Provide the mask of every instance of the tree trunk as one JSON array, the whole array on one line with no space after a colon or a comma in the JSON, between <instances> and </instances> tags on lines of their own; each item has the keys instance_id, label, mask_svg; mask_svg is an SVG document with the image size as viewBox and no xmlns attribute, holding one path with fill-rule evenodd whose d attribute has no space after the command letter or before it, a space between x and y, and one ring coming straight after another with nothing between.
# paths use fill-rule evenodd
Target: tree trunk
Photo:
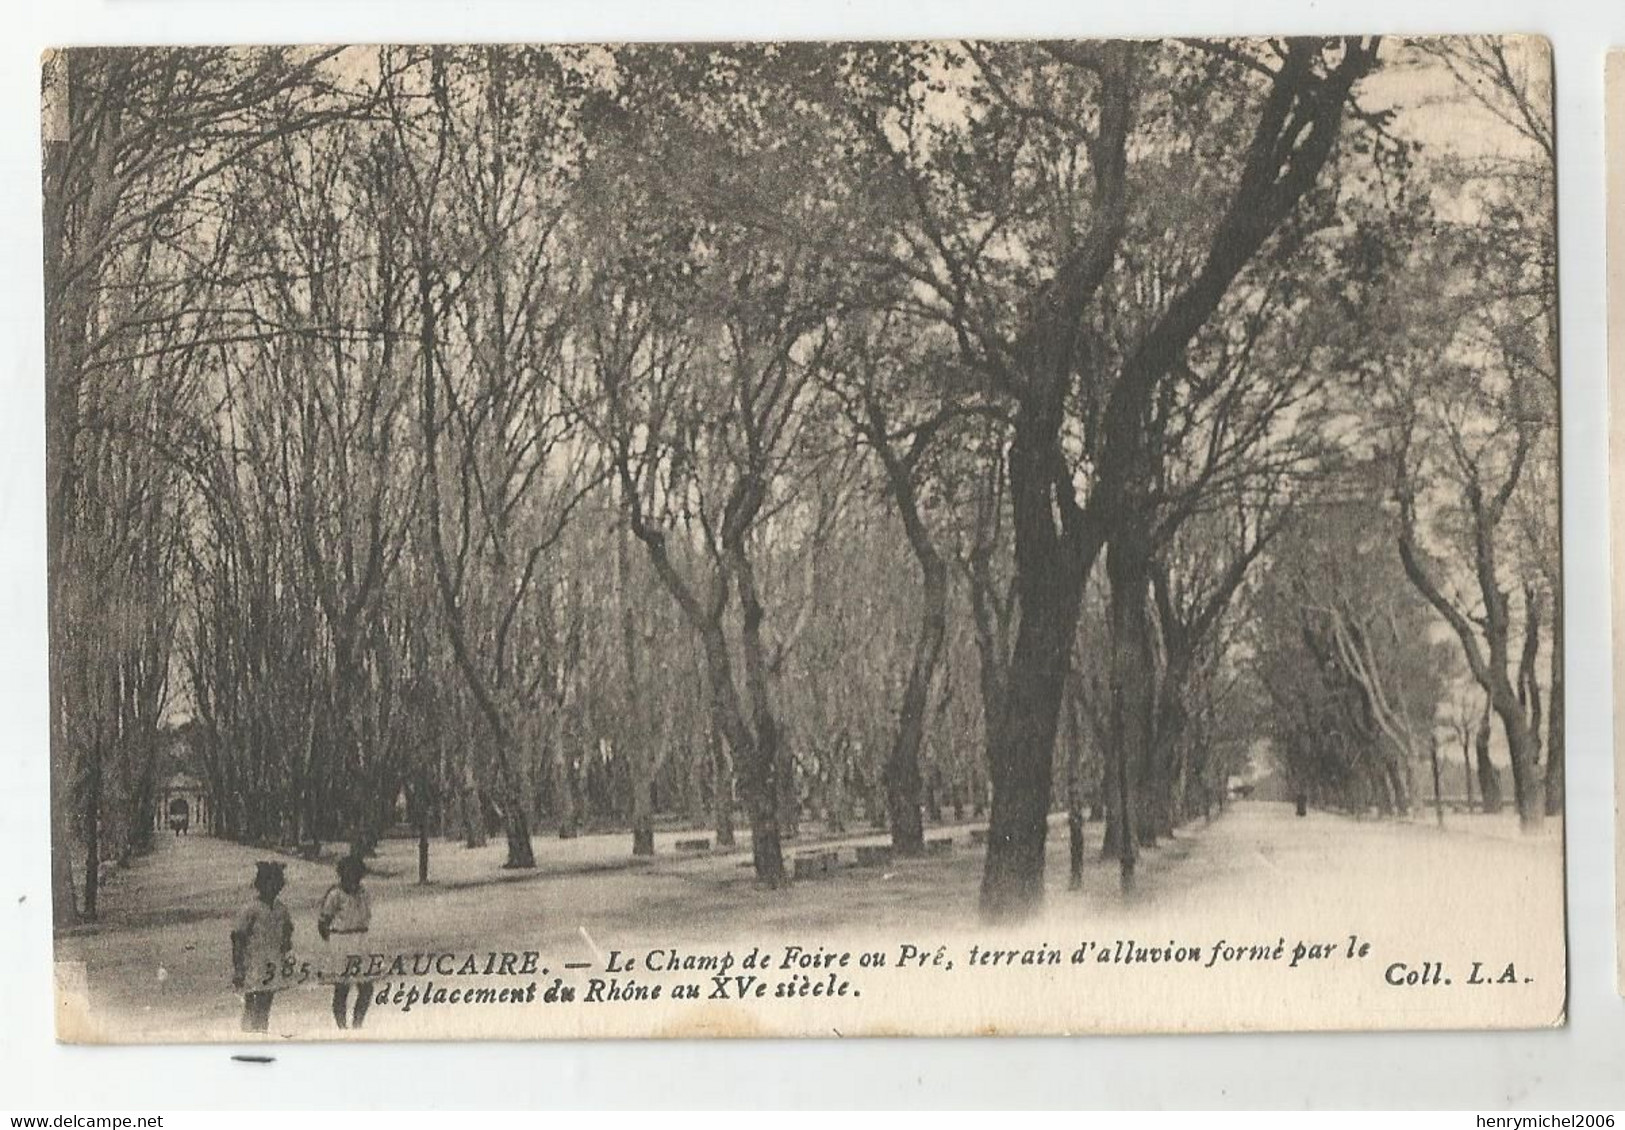
<instances>
[{"instance_id":1,"label":"tree trunk","mask_svg":"<svg viewBox=\"0 0 1625 1130\"><path fill-rule=\"evenodd\" d=\"M1428 574L1414 540L1415 504L1408 482L1400 485L1401 520L1399 549L1403 567L1414 585L1453 627L1475 679L1488 695L1489 706L1501 722L1507 740L1520 825L1528 833L1539 829L1546 814L1538 762L1540 737L1525 711L1525 697L1533 699L1525 672L1533 665L1528 659L1538 627L1538 603L1526 598L1524 663L1520 670L1519 688L1515 688L1509 672L1511 623L1507 596L1499 581L1495 533L1522 465L1521 458L1493 497L1488 499L1476 477L1468 485L1468 499L1473 517L1474 565L1483 611L1472 620L1454 605Z\"/></svg>"},{"instance_id":2,"label":"tree trunk","mask_svg":"<svg viewBox=\"0 0 1625 1130\"><path fill-rule=\"evenodd\" d=\"M719 728L713 723L707 738L713 777L713 807L714 827L718 847L735 847L736 839L733 819L735 806L734 769L726 743L722 739Z\"/></svg>"},{"instance_id":3,"label":"tree trunk","mask_svg":"<svg viewBox=\"0 0 1625 1130\"><path fill-rule=\"evenodd\" d=\"M1079 617L1083 587L1099 546L1076 529L1056 528L1056 505L1076 504L1068 497L1057 503L1056 448L1061 404L1056 400L1023 404L1009 456L1019 624L1006 668L1002 670L984 642L984 693L992 803L979 911L987 921L1012 921L1033 915L1043 907L1045 847L1053 777L1054 748L1070 655ZM989 634L978 611L978 643Z\"/></svg>"},{"instance_id":4,"label":"tree trunk","mask_svg":"<svg viewBox=\"0 0 1625 1130\"><path fill-rule=\"evenodd\" d=\"M924 575L922 616L910 671L901 703L896 731L885 769L887 804L893 848L901 856L916 856L924 853L924 832L920 811L922 782L920 764L931 687L946 635L947 580L946 567L933 556L921 562Z\"/></svg>"},{"instance_id":5,"label":"tree trunk","mask_svg":"<svg viewBox=\"0 0 1625 1130\"><path fill-rule=\"evenodd\" d=\"M759 720L755 746L738 758L738 762L748 767L744 789L751 820L752 857L754 872L759 882L771 888L783 887L788 882L783 863L781 830L779 825L780 797L777 782L779 755L777 728L771 719Z\"/></svg>"},{"instance_id":6,"label":"tree trunk","mask_svg":"<svg viewBox=\"0 0 1625 1130\"><path fill-rule=\"evenodd\" d=\"M945 641L948 593L946 566L937 551L920 512L913 460L900 456L892 446L883 407L872 391L866 398L865 433L884 467L890 492L921 573L921 617L912 660L898 712L896 728L884 769L887 811L894 851L900 856L916 856L924 853L924 833L920 812L922 785L920 763L931 687Z\"/></svg>"},{"instance_id":7,"label":"tree trunk","mask_svg":"<svg viewBox=\"0 0 1625 1130\"><path fill-rule=\"evenodd\" d=\"M1149 757L1152 725L1154 666L1147 623L1148 557L1126 536L1118 536L1107 549L1111 651L1110 678L1110 710L1111 744L1117 760L1115 787L1117 839L1121 891L1128 894L1134 890L1141 822L1149 815L1142 810L1147 787L1141 772Z\"/></svg>"},{"instance_id":8,"label":"tree trunk","mask_svg":"<svg viewBox=\"0 0 1625 1130\"><path fill-rule=\"evenodd\" d=\"M1056 657L1063 644L1024 616L1023 626L1012 655L1005 722L998 732L997 745L988 751L993 794L986 858L980 896L981 913L989 921L1013 921L1033 915L1043 906L1047 820L1050 807L1053 755L1058 717L1061 675Z\"/></svg>"},{"instance_id":9,"label":"tree trunk","mask_svg":"<svg viewBox=\"0 0 1625 1130\"><path fill-rule=\"evenodd\" d=\"M775 769L777 814L777 823L781 839L794 840L799 836L799 826L801 807L793 742L788 740L784 730L775 723L777 729L778 749Z\"/></svg>"},{"instance_id":10,"label":"tree trunk","mask_svg":"<svg viewBox=\"0 0 1625 1130\"><path fill-rule=\"evenodd\" d=\"M1438 826L1442 829L1445 825L1444 810L1442 800L1440 766L1438 744L1436 740L1430 740L1429 749L1433 788L1433 796Z\"/></svg>"},{"instance_id":11,"label":"tree trunk","mask_svg":"<svg viewBox=\"0 0 1625 1130\"><path fill-rule=\"evenodd\" d=\"M1565 801L1564 768L1565 752L1564 718L1565 714L1564 687L1564 632L1562 599L1560 592L1554 596L1550 666L1549 711L1547 723L1545 786L1545 811L1547 816L1559 816L1563 813Z\"/></svg>"},{"instance_id":12,"label":"tree trunk","mask_svg":"<svg viewBox=\"0 0 1625 1130\"><path fill-rule=\"evenodd\" d=\"M1069 870L1069 890L1081 889L1083 881L1085 844L1084 829L1085 822L1082 777L1083 736L1079 705L1075 696L1069 696L1067 755L1067 795Z\"/></svg>"},{"instance_id":13,"label":"tree trunk","mask_svg":"<svg viewBox=\"0 0 1625 1130\"><path fill-rule=\"evenodd\" d=\"M655 805L654 787L659 765L665 754L666 739L655 749L650 745L656 731L669 736L669 722L653 717L658 712L651 707L646 689L641 679L635 614L631 598L630 528L623 521L617 530L615 592L620 614L627 712L640 722L641 733L628 742L622 742L619 752L630 760L632 847L634 857L655 855L653 822Z\"/></svg>"},{"instance_id":14,"label":"tree trunk","mask_svg":"<svg viewBox=\"0 0 1625 1130\"><path fill-rule=\"evenodd\" d=\"M826 827L833 834L845 834L847 821L846 768L848 755L847 740L843 733L832 743L825 766L824 779L825 783L824 798Z\"/></svg>"},{"instance_id":15,"label":"tree trunk","mask_svg":"<svg viewBox=\"0 0 1625 1130\"><path fill-rule=\"evenodd\" d=\"M714 727L726 737L730 757L750 822L753 864L758 881L772 888L785 884L778 816L780 800L777 787L778 745L771 713L757 712L754 729L747 724L736 698L726 640L720 623L713 622L704 628L703 641L709 676Z\"/></svg>"},{"instance_id":16,"label":"tree trunk","mask_svg":"<svg viewBox=\"0 0 1625 1130\"><path fill-rule=\"evenodd\" d=\"M429 880L430 866L430 853L429 828L426 816L420 811L418 818L418 842L417 847L418 869L418 884L427 884Z\"/></svg>"},{"instance_id":17,"label":"tree trunk","mask_svg":"<svg viewBox=\"0 0 1625 1130\"><path fill-rule=\"evenodd\" d=\"M156 799L156 736L149 732L143 732L139 739L142 759L137 778L137 785L132 791L129 804L126 844L123 855L127 858L151 851L153 836L153 810Z\"/></svg>"},{"instance_id":18,"label":"tree trunk","mask_svg":"<svg viewBox=\"0 0 1625 1130\"><path fill-rule=\"evenodd\" d=\"M1002 698L990 707L987 757L992 787L992 805L980 900L980 912L988 921L1011 921L1034 915L1043 904L1047 823L1051 800L1054 748L1072 639L1076 629L1086 562L1077 558L1065 560L1043 528L1020 533L1035 518L1046 524L1050 521L1047 501L1041 514L1033 515L1017 505L1018 552L1024 541L1041 543L1027 549L1028 554L1048 559L1049 569L1035 561L1019 569L1020 623L1003 679ZM1012 482L1023 477L1017 470L1026 460L1012 452Z\"/></svg>"},{"instance_id":19,"label":"tree trunk","mask_svg":"<svg viewBox=\"0 0 1625 1130\"><path fill-rule=\"evenodd\" d=\"M557 836L561 839L573 839L579 835L579 814L576 790L576 775L573 764L574 760L562 721L554 729L551 758L554 780L554 801L558 822Z\"/></svg>"},{"instance_id":20,"label":"tree trunk","mask_svg":"<svg viewBox=\"0 0 1625 1130\"><path fill-rule=\"evenodd\" d=\"M491 732L493 760L501 788L508 849L504 869L534 869L535 859L523 802L525 792L513 762L513 742L505 718L470 648L460 594L448 561L441 524L441 489L438 468L438 371L435 364L438 350L437 309L426 250L419 247L418 286L422 356L420 413L428 504L427 520L437 583L453 653L468 689Z\"/></svg>"},{"instance_id":21,"label":"tree trunk","mask_svg":"<svg viewBox=\"0 0 1625 1130\"><path fill-rule=\"evenodd\" d=\"M1495 710L1501 721L1508 744L1520 825L1525 832L1537 831L1542 825L1545 814L1544 784L1539 772L1537 740L1531 731L1527 720L1509 686L1493 696Z\"/></svg>"},{"instance_id":22,"label":"tree trunk","mask_svg":"<svg viewBox=\"0 0 1625 1130\"><path fill-rule=\"evenodd\" d=\"M44 383L46 464L50 483L47 510L50 761L49 770L52 910L54 927L66 928L89 916L89 905L81 906L75 887L73 850L75 846L72 783L77 778L76 731L81 721L74 692L79 689L81 643L74 629L74 603L82 594L70 578L74 520L78 514L76 445L81 413L82 358L90 317L94 260L65 279L69 192L67 182L71 127L76 109L72 103L79 55L67 51L62 57L63 78L55 96L61 117L48 128L44 150L44 171L45 379ZM111 184L94 189L92 204L105 199ZM88 129L72 139L74 144L89 144ZM89 215L111 215L106 206L96 206ZM111 156L93 161L90 167L106 165ZM117 140L115 135L100 142L104 147Z\"/></svg>"},{"instance_id":23,"label":"tree trunk","mask_svg":"<svg viewBox=\"0 0 1625 1130\"><path fill-rule=\"evenodd\" d=\"M471 761L464 760L464 778L458 793L458 810L463 829L464 846L471 849L485 847L488 841L485 823L483 806Z\"/></svg>"},{"instance_id":24,"label":"tree trunk","mask_svg":"<svg viewBox=\"0 0 1625 1130\"><path fill-rule=\"evenodd\" d=\"M1474 807L1474 784L1472 762L1472 740L1468 734L1463 733L1461 746L1463 757L1463 761L1466 803L1466 811L1470 816Z\"/></svg>"},{"instance_id":25,"label":"tree trunk","mask_svg":"<svg viewBox=\"0 0 1625 1130\"><path fill-rule=\"evenodd\" d=\"M1153 686L1153 724L1148 745L1148 770L1143 790L1144 822L1151 826L1142 835L1142 843L1155 844L1159 838L1171 838L1181 816L1181 778L1184 771L1181 749L1188 718L1183 698L1184 668L1171 656L1159 678L1153 667L1149 673ZM1148 638L1145 650L1149 657L1151 651Z\"/></svg>"},{"instance_id":26,"label":"tree trunk","mask_svg":"<svg viewBox=\"0 0 1625 1130\"><path fill-rule=\"evenodd\" d=\"M653 821L654 809L654 777L648 752L644 751L637 755L632 767L632 809L631 818L633 842L632 852L634 856L651 856L655 854Z\"/></svg>"},{"instance_id":27,"label":"tree trunk","mask_svg":"<svg viewBox=\"0 0 1625 1130\"><path fill-rule=\"evenodd\" d=\"M1491 715L1488 696L1486 694L1484 711L1474 739L1478 779L1483 811L1487 814L1500 813L1503 803L1503 794L1499 771L1493 763L1490 754L1491 737L1490 726Z\"/></svg>"},{"instance_id":28,"label":"tree trunk","mask_svg":"<svg viewBox=\"0 0 1625 1130\"><path fill-rule=\"evenodd\" d=\"M510 800L503 810L507 848L507 857L503 865L503 869L530 869L536 866L534 852L529 833L529 823L518 799L518 790L510 790Z\"/></svg>"},{"instance_id":29,"label":"tree trunk","mask_svg":"<svg viewBox=\"0 0 1625 1130\"><path fill-rule=\"evenodd\" d=\"M882 773L872 777L865 773L864 808L865 820L873 830L882 831L888 827L888 820L885 804L885 793Z\"/></svg>"},{"instance_id":30,"label":"tree trunk","mask_svg":"<svg viewBox=\"0 0 1625 1130\"><path fill-rule=\"evenodd\" d=\"M63 728L53 724L52 759L50 768L52 917L54 928L61 929L79 923L81 917L72 868L72 854L71 817L68 811L68 789L65 777L71 762L66 752L66 738L62 735ZM53 720L57 712L57 703L52 701Z\"/></svg>"},{"instance_id":31,"label":"tree trunk","mask_svg":"<svg viewBox=\"0 0 1625 1130\"><path fill-rule=\"evenodd\" d=\"M747 804L751 810L752 854L757 880L770 888L783 887L787 882L782 853L780 814L785 799L779 777L785 757L781 728L772 710L766 647L761 633L765 612L759 597L753 568L740 533L731 540L728 549L741 608L741 642L750 715L748 728L740 717L735 725L739 740L734 750L736 767L743 770ZM725 647L720 630L715 634L714 647Z\"/></svg>"},{"instance_id":32,"label":"tree trunk","mask_svg":"<svg viewBox=\"0 0 1625 1130\"><path fill-rule=\"evenodd\" d=\"M102 764L101 742L99 737L90 743L83 828L85 851L85 876L83 892L83 918L87 921L95 922L98 915L101 840Z\"/></svg>"},{"instance_id":33,"label":"tree trunk","mask_svg":"<svg viewBox=\"0 0 1625 1130\"><path fill-rule=\"evenodd\" d=\"M632 854L636 857L652 857L655 853L654 831L652 826L646 824L633 826L633 845Z\"/></svg>"},{"instance_id":34,"label":"tree trunk","mask_svg":"<svg viewBox=\"0 0 1625 1130\"><path fill-rule=\"evenodd\" d=\"M1406 779L1406 766L1395 752L1386 749L1382 754L1382 771L1389 798L1390 815L1409 815L1411 802L1409 785Z\"/></svg>"},{"instance_id":35,"label":"tree trunk","mask_svg":"<svg viewBox=\"0 0 1625 1130\"><path fill-rule=\"evenodd\" d=\"M706 784L710 770L708 748L707 757L703 759L694 755L692 742L684 742L681 759L681 807L683 818L689 824L697 827L703 825L709 817L709 810L706 805Z\"/></svg>"}]
</instances>

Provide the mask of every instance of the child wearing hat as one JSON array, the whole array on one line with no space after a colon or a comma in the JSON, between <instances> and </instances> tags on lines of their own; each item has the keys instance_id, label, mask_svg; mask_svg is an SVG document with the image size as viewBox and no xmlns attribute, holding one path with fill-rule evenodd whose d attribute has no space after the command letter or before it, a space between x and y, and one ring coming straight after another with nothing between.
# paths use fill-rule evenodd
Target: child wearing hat
<instances>
[{"instance_id":1,"label":"child wearing hat","mask_svg":"<svg viewBox=\"0 0 1625 1130\"><path fill-rule=\"evenodd\" d=\"M357 943L357 935L366 935L371 924L371 899L361 882L366 870L364 860L352 855L340 860L337 866L338 882L325 893L318 910L317 929L323 941L330 946L328 967L333 981L332 1013L339 1029L362 1027L370 1002L373 984L342 973L345 954L339 951ZM348 998L352 982L356 989L353 1017L349 1012Z\"/></svg>"},{"instance_id":2,"label":"child wearing hat","mask_svg":"<svg viewBox=\"0 0 1625 1130\"><path fill-rule=\"evenodd\" d=\"M245 993L241 1026L245 1032L267 1032L275 992L280 986L279 966L292 948L293 924L289 913L277 897L286 885L283 864L262 861L257 863L253 884L258 896L236 919L231 934L233 986Z\"/></svg>"}]
</instances>

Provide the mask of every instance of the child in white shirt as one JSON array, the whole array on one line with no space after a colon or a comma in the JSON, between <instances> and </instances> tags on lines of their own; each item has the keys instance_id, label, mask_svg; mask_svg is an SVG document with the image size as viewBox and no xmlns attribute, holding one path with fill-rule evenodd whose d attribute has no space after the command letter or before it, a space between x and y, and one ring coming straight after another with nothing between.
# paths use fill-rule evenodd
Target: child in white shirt
<instances>
[{"instance_id":1,"label":"child in white shirt","mask_svg":"<svg viewBox=\"0 0 1625 1130\"><path fill-rule=\"evenodd\" d=\"M364 860L349 855L337 864L338 883L326 892L318 909L317 929L322 940L330 946L330 975L333 981L332 1013L339 1029L362 1027L370 1002L373 984L344 973L344 952L358 943L369 930L371 921L371 898L361 883L366 870ZM357 992L352 1016L347 1003L352 982Z\"/></svg>"}]
</instances>

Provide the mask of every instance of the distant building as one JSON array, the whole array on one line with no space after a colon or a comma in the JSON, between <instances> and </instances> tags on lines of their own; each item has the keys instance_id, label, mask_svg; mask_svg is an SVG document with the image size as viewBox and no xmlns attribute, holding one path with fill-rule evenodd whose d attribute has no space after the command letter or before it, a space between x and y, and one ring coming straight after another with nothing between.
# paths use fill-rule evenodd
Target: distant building
<instances>
[{"instance_id":1,"label":"distant building","mask_svg":"<svg viewBox=\"0 0 1625 1130\"><path fill-rule=\"evenodd\" d=\"M183 726L170 731L166 736L159 761L159 782L155 791L153 809L153 827L157 831L212 833L214 829L214 809L207 785L190 771L191 753L188 728Z\"/></svg>"},{"instance_id":2,"label":"distant building","mask_svg":"<svg viewBox=\"0 0 1625 1130\"><path fill-rule=\"evenodd\" d=\"M204 832L212 831L213 812L206 788L202 782L186 773L178 773L158 787L154 809L154 826L157 831Z\"/></svg>"}]
</instances>

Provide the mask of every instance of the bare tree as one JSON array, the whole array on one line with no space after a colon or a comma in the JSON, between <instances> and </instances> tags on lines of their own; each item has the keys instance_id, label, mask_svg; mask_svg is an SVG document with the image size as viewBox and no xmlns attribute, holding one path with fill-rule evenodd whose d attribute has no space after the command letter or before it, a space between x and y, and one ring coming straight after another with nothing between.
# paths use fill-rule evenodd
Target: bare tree
<instances>
[{"instance_id":1,"label":"bare tree","mask_svg":"<svg viewBox=\"0 0 1625 1130\"><path fill-rule=\"evenodd\" d=\"M1123 43L1015 48L997 55L978 47L961 49L974 71L963 87L978 106L961 138L936 127L924 112L868 118L870 144L890 157L914 212L902 235L910 249L902 264L925 294L921 305L951 328L969 364L1014 405L1009 462L1015 558L1021 617L1013 648L1000 746L990 751L995 806L982 894L983 913L991 918L1021 917L1041 904L1053 752L1063 685L1084 583L1098 554L1112 541L1107 567L1122 601L1113 618L1121 676L1114 681L1111 710L1139 749L1149 737L1152 712L1139 675L1149 668L1144 635L1151 545L1120 520L1145 508L1150 419L1157 392L1247 266L1311 190L1334 150L1351 89L1376 63L1376 43L1347 41L1278 43L1234 73L1241 90L1258 98L1251 136L1240 140L1241 158L1212 189L1224 202L1189 278L1130 339L1110 347L1091 315L1119 265L1124 234L1130 226L1130 152L1146 74L1188 64L1178 53ZM1008 190L1026 176L1036 190L1066 200L1066 215L1040 212L1060 246L1012 297L989 258L994 240L1017 239L1029 199ZM1017 173L1006 163L966 158L984 147L1031 164ZM1095 110L1084 120L1054 110L1061 99ZM1081 438L1087 473L1067 453ZM977 176L999 179L1004 192L989 193ZM947 220L970 205L975 223ZM1000 202L989 215L974 212L982 199ZM1088 169L1086 185L1070 171Z\"/></svg>"},{"instance_id":2,"label":"bare tree","mask_svg":"<svg viewBox=\"0 0 1625 1130\"><path fill-rule=\"evenodd\" d=\"M77 905L70 866L72 837L65 790L76 777L80 755L101 740L73 732L79 724L106 731L106 723L69 717L92 709L112 710L118 696L92 695L111 675L98 673L90 616L71 590L94 579L81 566L122 556L123 548L96 540L109 531L94 520L97 465L109 455L109 439L143 444L152 458L162 458L163 437L152 435L158 396L123 401L108 388L149 362L200 349L221 335L215 309L187 302L211 266L207 251L197 260L198 217L211 210L206 196L222 174L275 139L342 118L353 109L324 71L333 51L267 49L259 52L101 49L66 52L48 58L45 70L45 262L49 576L51 580L53 891L55 921L62 926L94 906L94 894L86 890L86 908ZM90 789L98 791L100 754L90 752ZM146 376L186 371L182 367L146 367ZM94 839L96 818L84 829Z\"/></svg>"},{"instance_id":3,"label":"bare tree","mask_svg":"<svg viewBox=\"0 0 1625 1130\"><path fill-rule=\"evenodd\" d=\"M598 478L587 450L570 442L570 413L563 390L565 329L573 312L572 278L558 263L551 239L565 206L547 154L559 128L547 105L526 97L557 86L517 85L510 77L527 65L546 73L558 63L543 52L519 60L490 48L467 61L485 80L474 87L460 80L461 67L438 48L400 84L385 97L396 141L392 160L414 275L420 381L419 416L426 473L428 541L453 654L488 728L492 768L508 842L507 867L535 866L515 713L534 708L545 679L558 677L558 639L519 646L513 635L527 605L546 597L538 592L541 569L574 510ZM453 274L439 228L450 216L462 221L464 269ZM521 148L508 139L511 130L529 143ZM454 204L447 184L463 190Z\"/></svg>"}]
</instances>

